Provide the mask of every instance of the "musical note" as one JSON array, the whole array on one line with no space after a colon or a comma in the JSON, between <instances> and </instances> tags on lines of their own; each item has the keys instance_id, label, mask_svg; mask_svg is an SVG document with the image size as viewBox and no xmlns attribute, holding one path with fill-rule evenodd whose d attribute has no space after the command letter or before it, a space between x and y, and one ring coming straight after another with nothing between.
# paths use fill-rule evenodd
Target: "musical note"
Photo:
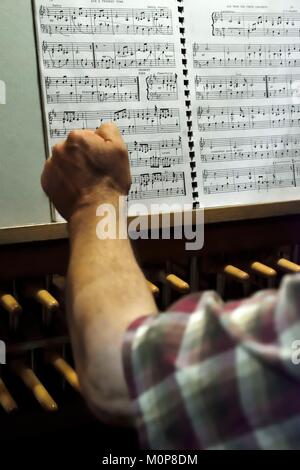
<instances>
[{"instance_id":1,"label":"musical note","mask_svg":"<svg viewBox=\"0 0 300 470\"><path fill-rule=\"evenodd\" d=\"M201 132L215 131L244 130L253 129L293 128L300 126L300 105L271 105L267 106L247 106L243 108L239 107L198 107L198 127Z\"/></svg>"},{"instance_id":2,"label":"musical note","mask_svg":"<svg viewBox=\"0 0 300 470\"><path fill-rule=\"evenodd\" d=\"M150 101L163 100L178 100L177 74L168 74L158 73L146 77L146 81L147 99Z\"/></svg>"},{"instance_id":3,"label":"musical note","mask_svg":"<svg viewBox=\"0 0 300 470\"><path fill-rule=\"evenodd\" d=\"M212 31L213 36L232 37L300 37L300 14L296 12L268 12L263 14L251 12L240 13L218 12L214 12L212 15L213 22Z\"/></svg>"},{"instance_id":4,"label":"musical note","mask_svg":"<svg viewBox=\"0 0 300 470\"><path fill-rule=\"evenodd\" d=\"M47 104L56 103L88 103L111 102L119 102L140 101L140 96L139 77L131 77L127 76L119 77L107 77L105 76L98 78L87 76L69 77L65 75L61 77L55 77L45 76L45 82Z\"/></svg>"},{"instance_id":5,"label":"musical note","mask_svg":"<svg viewBox=\"0 0 300 470\"><path fill-rule=\"evenodd\" d=\"M45 68L84 69L102 69L151 68L171 68L175 67L175 55L174 44L170 43L111 43L89 42L50 42L44 41L42 45L43 63Z\"/></svg>"},{"instance_id":6,"label":"musical note","mask_svg":"<svg viewBox=\"0 0 300 470\"><path fill-rule=\"evenodd\" d=\"M179 109L175 108L156 108L138 109L131 110L125 109L114 111L57 111L53 110L48 113L48 119L51 138L56 139L66 137L71 130L78 129L97 129L103 122L112 121L117 123L123 135L140 134L146 134L167 133L180 132L180 120Z\"/></svg>"},{"instance_id":7,"label":"musical note","mask_svg":"<svg viewBox=\"0 0 300 470\"><path fill-rule=\"evenodd\" d=\"M45 117L47 122L49 153L58 140L66 139L71 130L96 130L103 122L116 122L127 146L132 173L132 188L128 200L145 200L169 197L175 198L176 202L190 202L192 189L189 176L186 189L185 172L190 173L188 139L185 130L186 115L181 106L185 104L184 87L180 87L182 68L180 53L182 45L182 36L178 26L178 6L175 2L155 1L146 7L136 0L125 2L82 2L67 0L34 0L34 7Z\"/></svg>"},{"instance_id":8,"label":"musical note","mask_svg":"<svg viewBox=\"0 0 300 470\"><path fill-rule=\"evenodd\" d=\"M127 145L130 162L132 168L140 167L161 168L170 168L176 165L183 163L183 156L182 141L180 137L179 139L173 140L175 139L157 141L131 142Z\"/></svg>"},{"instance_id":9,"label":"musical note","mask_svg":"<svg viewBox=\"0 0 300 470\"><path fill-rule=\"evenodd\" d=\"M295 184L298 188L300 185L300 164L299 160L294 162L294 172Z\"/></svg>"},{"instance_id":10,"label":"musical note","mask_svg":"<svg viewBox=\"0 0 300 470\"><path fill-rule=\"evenodd\" d=\"M249 67L253 68L264 67L300 67L300 44L229 44L225 45L217 44L203 44L193 43L193 65L195 69L202 68L240 68Z\"/></svg>"},{"instance_id":11,"label":"musical note","mask_svg":"<svg viewBox=\"0 0 300 470\"><path fill-rule=\"evenodd\" d=\"M132 178L132 185L129 196L129 200L142 199L148 198L151 199L165 197L172 197L180 195L182 196L186 194L185 183L185 176L184 172L158 172L156 173L145 173L138 175L134 175Z\"/></svg>"},{"instance_id":12,"label":"musical note","mask_svg":"<svg viewBox=\"0 0 300 470\"><path fill-rule=\"evenodd\" d=\"M201 161L206 163L223 162L239 161L263 159L272 159L276 161L283 159L300 159L300 134L293 134L291 135L271 135L247 137L220 138L210 139L201 138L199 143L201 155Z\"/></svg>"},{"instance_id":13,"label":"musical note","mask_svg":"<svg viewBox=\"0 0 300 470\"><path fill-rule=\"evenodd\" d=\"M238 75L224 76L203 76L195 75L196 100L241 99L262 99L281 98L300 97L298 85L300 81L300 75L295 74L277 75L273 75L268 73L264 75L250 75L242 76Z\"/></svg>"},{"instance_id":14,"label":"musical note","mask_svg":"<svg viewBox=\"0 0 300 470\"><path fill-rule=\"evenodd\" d=\"M197 191L205 207L238 206L293 200L299 199L300 173L300 93L300 73L297 69L300 65L300 12L288 12L289 5L283 0L276 1L278 13L272 9L272 1L260 5L244 1L230 5L224 0L212 2L196 2L192 0L184 0L184 23L186 35L185 47L187 60L187 75L191 91L191 129L195 145L192 150L195 156L195 164ZM212 33L209 38L208 27Z\"/></svg>"},{"instance_id":15,"label":"musical note","mask_svg":"<svg viewBox=\"0 0 300 470\"><path fill-rule=\"evenodd\" d=\"M45 7L41 6L39 11L41 32L51 35L54 34L69 35L78 34L103 34L108 35L129 34L152 35L173 35L172 13L170 9L166 8L146 8L142 9L114 8L110 9L104 8L87 8L65 7L53 6Z\"/></svg>"},{"instance_id":16,"label":"musical note","mask_svg":"<svg viewBox=\"0 0 300 470\"><path fill-rule=\"evenodd\" d=\"M286 163L274 163L270 165L250 167L239 167L231 169L227 168L219 168L211 170L204 170L202 174L204 191L205 194L228 193L233 193L247 191L253 191L270 190L280 188L297 187L297 182L295 176L295 165L294 160Z\"/></svg>"}]
</instances>

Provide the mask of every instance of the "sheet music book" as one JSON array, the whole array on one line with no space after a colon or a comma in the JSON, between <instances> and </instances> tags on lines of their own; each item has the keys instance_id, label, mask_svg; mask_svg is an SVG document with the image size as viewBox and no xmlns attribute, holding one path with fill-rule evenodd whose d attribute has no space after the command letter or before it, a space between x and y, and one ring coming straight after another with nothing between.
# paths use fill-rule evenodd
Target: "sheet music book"
<instances>
[{"instance_id":1,"label":"sheet music book","mask_svg":"<svg viewBox=\"0 0 300 470\"><path fill-rule=\"evenodd\" d=\"M300 194L300 12L285 0L240 0L233 4L227 0L153 0L149 3L134 0L33 0L46 132L49 155L54 144L66 138L72 129L95 129L106 121L115 121L127 142L133 178L129 201L150 204L164 202L189 206L214 208L299 200Z\"/></svg>"}]
</instances>

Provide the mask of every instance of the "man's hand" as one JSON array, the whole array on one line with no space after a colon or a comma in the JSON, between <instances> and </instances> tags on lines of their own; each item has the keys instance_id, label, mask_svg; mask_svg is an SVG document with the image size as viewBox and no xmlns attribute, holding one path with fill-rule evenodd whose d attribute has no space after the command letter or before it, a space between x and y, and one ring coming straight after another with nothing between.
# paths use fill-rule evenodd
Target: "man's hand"
<instances>
[{"instance_id":1,"label":"man's hand","mask_svg":"<svg viewBox=\"0 0 300 470\"><path fill-rule=\"evenodd\" d=\"M55 145L53 149L53 156L46 162L41 181L44 190L60 213L66 220L70 219L77 209L87 205L99 205L104 196L107 199L111 193L122 195L128 195L131 183L131 179L127 148L121 135L116 125L112 123L105 123L96 132L88 131L72 131L65 143Z\"/></svg>"},{"instance_id":2,"label":"man's hand","mask_svg":"<svg viewBox=\"0 0 300 470\"><path fill-rule=\"evenodd\" d=\"M83 394L91 409L102 419L111 423L130 423L132 418L131 407L122 365L122 346L124 334L130 323L138 317L156 313L157 309L143 275L136 262L129 240L117 239L99 240L96 235L97 218L95 209L103 202L113 204L117 213L116 234L119 230L119 196L128 194L131 182L127 150L119 131L114 124L104 124L95 133L90 131L78 131L72 132L66 142L55 146L52 158L46 163L42 179L43 188L61 215L69 221L69 229L71 253L67 284L67 310L69 327L76 366Z\"/></svg>"}]
</instances>

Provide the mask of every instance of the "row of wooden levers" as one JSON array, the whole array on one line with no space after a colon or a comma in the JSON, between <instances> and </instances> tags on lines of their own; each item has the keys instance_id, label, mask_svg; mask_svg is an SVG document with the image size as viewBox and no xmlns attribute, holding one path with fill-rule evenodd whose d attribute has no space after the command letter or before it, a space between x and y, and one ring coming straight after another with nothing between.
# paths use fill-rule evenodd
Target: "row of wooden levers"
<instances>
[{"instance_id":1,"label":"row of wooden levers","mask_svg":"<svg viewBox=\"0 0 300 470\"><path fill-rule=\"evenodd\" d=\"M72 360L64 303L65 277L58 275L52 275L43 280L15 281L0 287L0 352L5 359L0 366L0 409L8 414L16 412L20 407L6 379L6 371L9 370L8 377L13 375L21 387L27 390L35 404L50 413L59 409L58 404L39 375L41 363L49 368L59 377L64 389L68 388L80 394L80 384ZM293 274L300 273L300 264L298 264L298 248L267 257L268 263L250 258L241 262L238 258L236 263L228 263L219 256L208 261L193 257L181 264L167 262L162 269L156 266L145 266L145 273L150 290L155 297L161 311L166 310L170 304L189 293L207 289L214 289L226 300L243 297L263 288L273 288L278 286L283 275L287 273Z\"/></svg>"}]
</instances>

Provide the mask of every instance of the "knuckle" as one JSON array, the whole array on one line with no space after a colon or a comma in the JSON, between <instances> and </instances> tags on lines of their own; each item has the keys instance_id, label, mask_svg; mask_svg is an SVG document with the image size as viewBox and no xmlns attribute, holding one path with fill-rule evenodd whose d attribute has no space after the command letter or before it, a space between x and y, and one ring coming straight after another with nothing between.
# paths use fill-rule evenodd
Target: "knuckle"
<instances>
[{"instance_id":1,"label":"knuckle","mask_svg":"<svg viewBox=\"0 0 300 470\"><path fill-rule=\"evenodd\" d=\"M76 130L74 130L70 132L68 136L67 142L69 146L78 146L84 139L82 132L83 131Z\"/></svg>"},{"instance_id":2,"label":"knuckle","mask_svg":"<svg viewBox=\"0 0 300 470\"><path fill-rule=\"evenodd\" d=\"M52 155L53 157L57 157L61 155L62 151L62 144L57 144L53 146L52 151ZM47 160L46 164L49 164L49 161L51 160Z\"/></svg>"},{"instance_id":3,"label":"knuckle","mask_svg":"<svg viewBox=\"0 0 300 470\"><path fill-rule=\"evenodd\" d=\"M124 141L120 139L115 144L116 151L121 155L123 156L127 156L128 154L128 150L127 146Z\"/></svg>"},{"instance_id":4,"label":"knuckle","mask_svg":"<svg viewBox=\"0 0 300 470\"><path fill-rule=\"evenodd\" d=\"M101 128L106 129L115 129L117 127L115 123L111 121L110 121L103 123L101 126Z\"/></svg>"}]
</instances>

